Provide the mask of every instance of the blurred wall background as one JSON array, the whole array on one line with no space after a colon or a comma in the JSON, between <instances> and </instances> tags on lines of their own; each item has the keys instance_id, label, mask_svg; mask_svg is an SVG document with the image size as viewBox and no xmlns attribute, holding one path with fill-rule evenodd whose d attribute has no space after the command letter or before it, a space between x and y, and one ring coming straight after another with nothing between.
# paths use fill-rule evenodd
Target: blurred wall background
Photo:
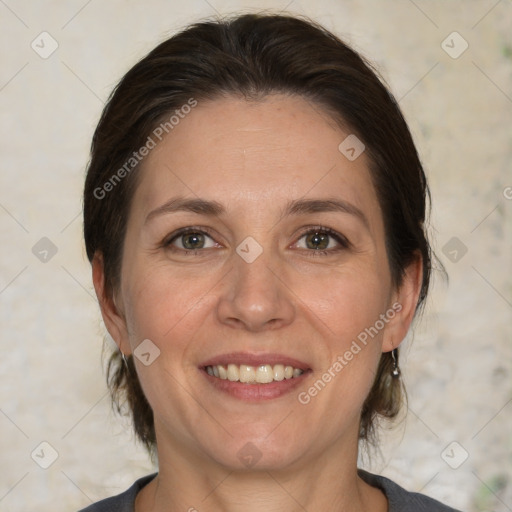
<instances>
[{"instance_id":1,"label":"blurred wall background","mask_svg":"<svg viewBox=\"0 0 512 512\"><path fill-rule=\"evenodd\" d=\"M75 510L101 498L122 492L137 478L154 470L144 451L134 443L128 423L111 413L101 360L102 339L104 332L82 243L81 195L91 136L107 96L125 72L160 41L188 23L207 16L265 9L308 15L334 31L375 63L403 107L427 171L434 198L430 230L437 253L451 277L448 285L438 278L422 319L404 344L402 366L409 393L408 417L393 429L383 430L381 450L361 459L361 465L390 477L410 490L421 491L465 511L512 511L512 122L512 1L340 0L293 1L207 0L176 1L90 0L55 1L1 0L0 5L0 248L0 378L0 510L8 512L32 510Z\"/></svg>"}]
</instances>

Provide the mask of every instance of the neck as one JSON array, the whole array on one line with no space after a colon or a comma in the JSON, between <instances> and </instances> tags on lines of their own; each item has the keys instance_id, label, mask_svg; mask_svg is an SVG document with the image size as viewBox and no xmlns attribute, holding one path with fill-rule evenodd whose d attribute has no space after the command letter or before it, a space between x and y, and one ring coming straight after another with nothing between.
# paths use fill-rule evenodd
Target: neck
<instances>
[{"instance_id":1,"label":"neck","mask_svg":"<svg viewBox=\"0 0 512 512\"><path fill-rule=\"evenodd\" d=\"M203 454L191 453L178 444L158 443L159 471L157 477L139 492L135 505L135 512L172 512L177 511L200 512L259 512L264 508L268 512L280 511L301 512L305 510L386 512L388 508L386 498L379 490L368 485L357 476L357 442L348 444L356 448L349 449L341 444L337 451L331 446L327 453L308 460L293 463L286 467L273 470L231 470L220 465Z\"/></svg>"}]
</instances>

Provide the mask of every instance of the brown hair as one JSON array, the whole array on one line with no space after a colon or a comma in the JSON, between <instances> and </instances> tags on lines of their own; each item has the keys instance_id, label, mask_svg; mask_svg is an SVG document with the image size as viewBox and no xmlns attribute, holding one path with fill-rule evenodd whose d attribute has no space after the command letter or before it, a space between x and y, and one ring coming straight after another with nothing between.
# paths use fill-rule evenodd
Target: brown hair
<instances>
[{"instance_id":1,"label":"brown hair","mask_svg":"<svg viewBox=\"0 0 512 512\"><path fill-rule=\"evenodd\" d=\"M342 126L351 130L366 146L372 178L383 214L388 258L393 284L400 286L407 265L420 255L423 262L423 280L417 308L421 306L427 294L431 269L431 251L424 227L426 204L429 191L425 175L409 130L396 101L370 64L333 34L311 20L283 15L247 14L226 19L196 23L158 45L125 75L110 96L94 134L84 193L84 232L87 254L90 262L97 251L103 255L106 291L111 295L119 284L122 252L130 201L135 189L138 163L127 169L126 165L159 123L193 98L198 101L234 94L253 101L272 93L298 94L327 112ZM119 351L114 351L108 363L107 380L114 403L121 412L122 398L127 399L137 436L151 452L155 447L153 414L139 383L132 357L128 358L128 369L123 363ZM377 414L391 419L399 412L405 393L400 379L390 378L393 362L390 353L382 353L373 386L363 406L360 427L360 439L372 439Z\"/></svg>"}]
</instances>

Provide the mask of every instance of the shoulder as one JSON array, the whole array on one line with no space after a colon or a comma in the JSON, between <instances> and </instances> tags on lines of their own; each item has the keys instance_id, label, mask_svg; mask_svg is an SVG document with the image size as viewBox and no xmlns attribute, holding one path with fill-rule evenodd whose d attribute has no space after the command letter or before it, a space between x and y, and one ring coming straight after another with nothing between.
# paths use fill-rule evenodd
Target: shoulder
<instances>
[{"instance_id":1,"label":"shoulder","mask_svg":"<svg viewBox=\"0 0 512 512\"><path fill-rule=\"evenodd\" d=\"M156 473L142 477L135 481L131 487L122 493L117 495L92 504L89 506L79 511L80 512L134 512L134 504L137 493L156 476Z\"/></svg>"},{"instance_id":2,"label":"shoulder","mask_svg":"<svg viewBox=\"0 0 512 512\"><path fill-rule=\"evenodd\" d=\"M389 512L408 512L413 509L416 512L460 512L425 495L413 492L409 492L391 480L385 477L369 473L359 468L358 473L361 478L369 484L382 490L388 499L389 505Z\"/></svg>"}]
</instances>

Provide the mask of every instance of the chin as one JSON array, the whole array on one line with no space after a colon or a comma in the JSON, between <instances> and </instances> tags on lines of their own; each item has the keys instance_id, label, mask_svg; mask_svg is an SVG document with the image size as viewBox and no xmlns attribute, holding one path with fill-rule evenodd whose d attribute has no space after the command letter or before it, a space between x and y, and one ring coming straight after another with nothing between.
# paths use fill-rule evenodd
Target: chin
<instances>
[{"instance_id":1,"label":"chin","mask_svg":"<svg viewBox=\"0 0 512 512\"><path fill-rule=\"evenodd\" d=\"M243 438L230 439L227 443L215 445L210 452L213 459L222 466L231 471L274 471L286 469L294 463L304 455L304 443L299 441L291 436L276 436L272 439L266 434L267 438L255 436L244 435ZM222 445L222 449L218 448Z\"/></svg>"}]
</instances>

